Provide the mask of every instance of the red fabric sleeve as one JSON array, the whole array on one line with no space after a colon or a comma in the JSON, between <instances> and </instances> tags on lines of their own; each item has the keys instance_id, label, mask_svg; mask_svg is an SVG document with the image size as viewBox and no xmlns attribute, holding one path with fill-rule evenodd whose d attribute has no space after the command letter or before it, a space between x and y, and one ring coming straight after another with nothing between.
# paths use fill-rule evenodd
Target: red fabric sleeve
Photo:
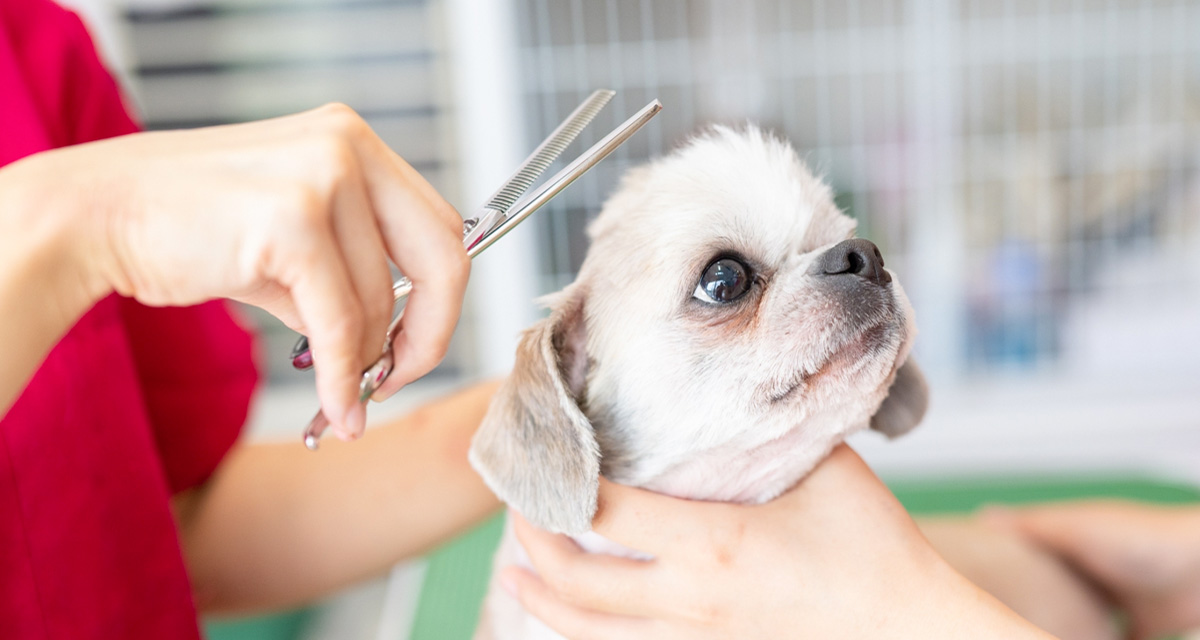
<instances>
[{"instance_id":1,"label":"red fabric sleeve","mask_svg":"<svg viewBox=\"0 0 1200 640\"><path fill-rule=\"evenodd\" d=\"M140 128L127 112L117 84L101 63L82 22L75 14L44 0L2 0L0 8L0 89L8 94L0 103L0 129L8 140L0 146L0 166L39 151L135 132Z\"/></svg>"}]
</instances>

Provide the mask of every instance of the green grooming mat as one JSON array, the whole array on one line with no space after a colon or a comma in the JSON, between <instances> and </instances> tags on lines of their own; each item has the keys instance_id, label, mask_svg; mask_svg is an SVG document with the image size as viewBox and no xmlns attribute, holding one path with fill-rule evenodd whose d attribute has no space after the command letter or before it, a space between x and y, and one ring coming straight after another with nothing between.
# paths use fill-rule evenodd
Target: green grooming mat
<instances>
[{"instance_id":1,"label":"green grooming mat","mask_svg":"<svg viewBox=\"0 0 1200 640\"><path fill-rule=\"evenodd\" d=\"M430 556L410 640L449 640L457 638L468 639L472 636L491 575L492 559L504 529L504 517L502 513L492 518L482 525L453 541Z\"/></svg>"},{"instance_id":2,"label":"green grooming mat","mask_svg":"<svg viewBox=\"0 0 1200 640\"><path fill-rule=\"evenodd\" d=\"M887 483L908 511L916 515L948 514L969 512L988 504L1003 504L1014 505L1097 498L1123 499L1164 504L1200 503L1200 489L1190 486L1133 477L1119 478L1100 476L1042 477L1025 476L957 479L896 479Z\"/></svg>"},{"instance_id":3,"label":"green grooming mat","mask_svg":"<svg viewBox=\"0 0 1200 640\"><path fill-rule=\"evenodd\" d=\"M207 620L204 626L205 636L210 640L293 640L299 637L307 622L307 611L302 610L272 615L236 620Z\"/></svg>"}]
</instances>

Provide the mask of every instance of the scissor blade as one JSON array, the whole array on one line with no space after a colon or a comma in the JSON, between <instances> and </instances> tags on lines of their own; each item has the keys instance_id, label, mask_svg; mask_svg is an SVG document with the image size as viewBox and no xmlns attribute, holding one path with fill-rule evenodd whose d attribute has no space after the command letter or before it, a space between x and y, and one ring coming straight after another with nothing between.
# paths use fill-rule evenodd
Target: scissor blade
<instances>
[{"instance_id":1,"label":"scissor blade","mask_svg":"<svg viewBox=\"0 0 1200 640\"><path fill-rule=\"evenodd\" d=\"M506 213L565 149L594 118L616 93L611 90L596 90L582 103L540 144L522 164L513 176L503 184L484 206L484 208ZM491 229L483 229L484 234Z\"/></svg>"},{"instance_id":2,"label":"scissor blade","mask_svg":"<svg viewBox=\"0 0 1200 640\"><path fill-rule=\"evenodd\" d=\"M519 202L517 210L507 215L502 211L488 206L473 221L473 226L465 231L464 242L468 255L473 257L488 247L618 147L662 109L661 103L657 99L649 104L555 175L535 192ZM576 110L535 152L531 159L567 125L576 122L580 130L611 97L613 92L606 90L599 90ZM313 365L307 338L302 335L294 346L290 357L294 368L307 369ZM393 285L394 300L399 301L412 291L412 282L402 275ZM576 120L576 116L598 97L602 98L586 121ZM565 147L578 133L577 129L561 146ZM526 167L522 167L514 178L521 175ZM544 167L531 178L544 171Z\"/></svg>"},{"instance_id":3,"label":"scissor blade","mask_svg":"<svg viewBox=\"0 0 1200 640\"><path fill-rule=\"evenodd\" d=\"M539 189L521 200L497 227L486 234L477 242L468 249L468 256L473 257L494 243L532 213L541 207L574 181L593 167L619 147L659 112L662 108L661 101L654 100L639 111L544 183Z\"/></svg>"},{"instance_id":4,"label":"scissor blade","mask_svg":"<svg viewBox=\"0 0 1200 640\"><path fill-rule=\"evenodd\" d=\"M469 257L473 257L488 247L615 150L659 112L663 105L655 99L552 177L534 192L508 206L513 209L509 215L488 206L476 220L476 226L465 229L464 239ZM390 350L390 341L402 315L402 311L389 326L384 355L364 373L360 386L361 401L366 401L379 387L390 373L393 355ZM305 445L312 450L317 450L320 436L328 425L323 413L319 411L303 432ZM393 292L397 299L407 295L413 284L402 276L394 285ZM293 351L294 363L297 353Z\"/></svg>"}]
</instances>

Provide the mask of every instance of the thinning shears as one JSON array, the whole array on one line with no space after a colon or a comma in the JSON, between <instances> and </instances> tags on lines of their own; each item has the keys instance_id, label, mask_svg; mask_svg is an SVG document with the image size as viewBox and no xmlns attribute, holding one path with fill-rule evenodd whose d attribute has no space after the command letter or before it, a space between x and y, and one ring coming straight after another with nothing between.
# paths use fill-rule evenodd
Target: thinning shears
<instances>
[{"instance_id":1,"label":"thinning shears","mask_svg":"<svg viewBox=\"0 0 1200 640\"><path fill-rule=\"evenodd\" d=\"M472 258L487 248L615 150L659 112L663 107L658 100L652 101L528 195L524 195L538 178L592 120L614 95L612 90L598 90L592 94L546 138L489 200L478 214L463 221L463 240L468 256ZM364 371L359 386L359 402L366 403L391 373L394 363L392 343L404 311L402 307L388 326L382 353L378 360ZM304 431L304 444L311 450L317 450L320 436L330 424L322 411L318 411ZM293 349L291 355L293 366L303 370L313 365L306 338L302 336ZM407 277L401 276L393 283L394 300L398 302L406 298L414 287Z\"/></svg>"}]
</instances>

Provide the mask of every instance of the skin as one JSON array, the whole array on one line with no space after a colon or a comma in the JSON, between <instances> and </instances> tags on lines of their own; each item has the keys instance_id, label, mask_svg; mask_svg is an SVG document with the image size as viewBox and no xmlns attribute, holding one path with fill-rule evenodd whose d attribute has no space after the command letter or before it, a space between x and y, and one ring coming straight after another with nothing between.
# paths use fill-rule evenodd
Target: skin
<instances>
[{"instance_id":1,"label":"skin","mask_svg":"<svg viewBox=\"0 0 1200 640\"><path fill-rule=\"evenodd\" d=\"M501 580L526 608L560 634L574 639L607 638L774 638L803 636L818 638L1051 638L955 572L933 549L895 498L852 450L842 444L795 489L769 503L754 506L682 500L602 481L594 530L609 539L653 555L652 561L583 553L568 537L541 532L515 515L514 527L538 574L512 566L504 570Z\"/></svg>"},{"instance_id":2,"label":"skin","mask_svg":"<svg viewBox=\"0 0 1200 640\"><path fill-rule=\"evenodd\" d=\"M0 169L0 318L0 353L0 409L7 410L49 349L92 304L115 291L150 305L184 305L225 297L260 306L311 339L322 406L341 438L361 435L366 417L355 397L359 372L378 355L391 307L389 258L416 283L395 348L398 364L380 397L427 372L441 359L458 316L469 264L461 245L461 220L451 207L347 107L333 105L285 118L210 129L139 134L37 154ZM902 509L855 455L843 446L800 487L780 500L756 507L695 503L603 483L595 529L606 537L656 554L652 563L583 554L571 545L518 522L518 532L548 584L526 573L508 571L506 578L532 611L571 637L779 637L802 627L819 637L880 635L1045 637L949 568L930 548ZM296 604L383 570L477 522L499 506L465 462L466 447L494 389L485 386L424 408L351 449L331 443L315 458L294 444L240 446L206 485L175 499L181 538L201 608L207 611L251 611ZM858 496L848 510L845 495Z\"/></svg>"},{"instance_id":3,"label":"skin","mask_svg":"<svg viewBox=\"0 0 1200 640\"><path fill-rule=\"evenodd\" d=\"M991 527L977 515L963 516L941 516L916 519L921 531L941 557L963 576L1010 608L1023 618L1062 640L1117 640L1123 637L1107 597L1092 581L1081 575L1063 558L1015 531Z\"/></svg>"},{"instance_id":4,"label":"skin","mask_svg":"<svg viewBox=\"0 0 1200 640\"><path fill-rule=\"evenodd\" d=\"M259 306L310 338L321 405L339 436L349 440L363 433L366 413L356 399L360 372L379 356L392 305L389 258L415 282L395 348L397 365L378 397L384 397L432 369L444 354L460 310L470 263L461 244L461 218L417 173L382 143L358 115L343 105L331 105L312 111L267 121L186 131L142 133L36 154L0 169L0 318L0 349L6 363L0 370L0 409L7 410L52 345L93 304L113 291L151 305L186 305L224 297Z\"/></svg>"},{"instance_id":5,"label":"skin","mask_svg":"<svg viewBox=\"0 0 1200 640\"><path fill-rule=\"evenodd\" d=\"M984 514L985 520L998 529L1018 532L1034 543L1057 554L1096 584L1100 585L1130 617L1129 637L1135 640L1148 640L1200 628L1200 507L1152 505L1121 501L1082 501L1011 510L994 508Z\"/></svg>"},{"instance_id":6,"label":"skin","mask_svg":"<svg viewBox=\"0 0 1200 640\"><path fill-rule=\"evenodd\" d=\"M392 424L372 429L369 436L356 443L327 442L316 456L297 443L239 445L204 486L178 496L174 502L185 556L199 607L206 613L241 613L295 606L352 583L383 573L398 561L417 556L497 511L501 505L467 464L465 452L496 388L495 382L479 385L431 403Z\"/></svg>"},{"instance_id":7,"label":"skin","mask_svg":"<svg viewBox=\"0 0 1200 640\"><path fill-rule=\"evenodd\" d=\"M443 356L458 316L470 264L461 245L461 218L407 163L390 151L349 107L331 106L274 120L188 131L138 134L36 154L0 169L0 357L0 412L7 410L56 341L97 301L115 292L151 305L185 305L225 297L260 306L310 338L322 407L343 439L355 439L365 427L365 413L356 398L359 373L379 355L392 304L389 258L415 282L394 348L398 363L380 397L431 370ZM400 559L418 554L491 513L499 505L466 463L466 449L494 390L489 384L434 404L380 430L356 449L331 443L316 457L298 445L239 445L205 486L175 499L181 538L201 607L214 611L250 611L295 604L384 570Z\"/></svg>"}]
</instances>

